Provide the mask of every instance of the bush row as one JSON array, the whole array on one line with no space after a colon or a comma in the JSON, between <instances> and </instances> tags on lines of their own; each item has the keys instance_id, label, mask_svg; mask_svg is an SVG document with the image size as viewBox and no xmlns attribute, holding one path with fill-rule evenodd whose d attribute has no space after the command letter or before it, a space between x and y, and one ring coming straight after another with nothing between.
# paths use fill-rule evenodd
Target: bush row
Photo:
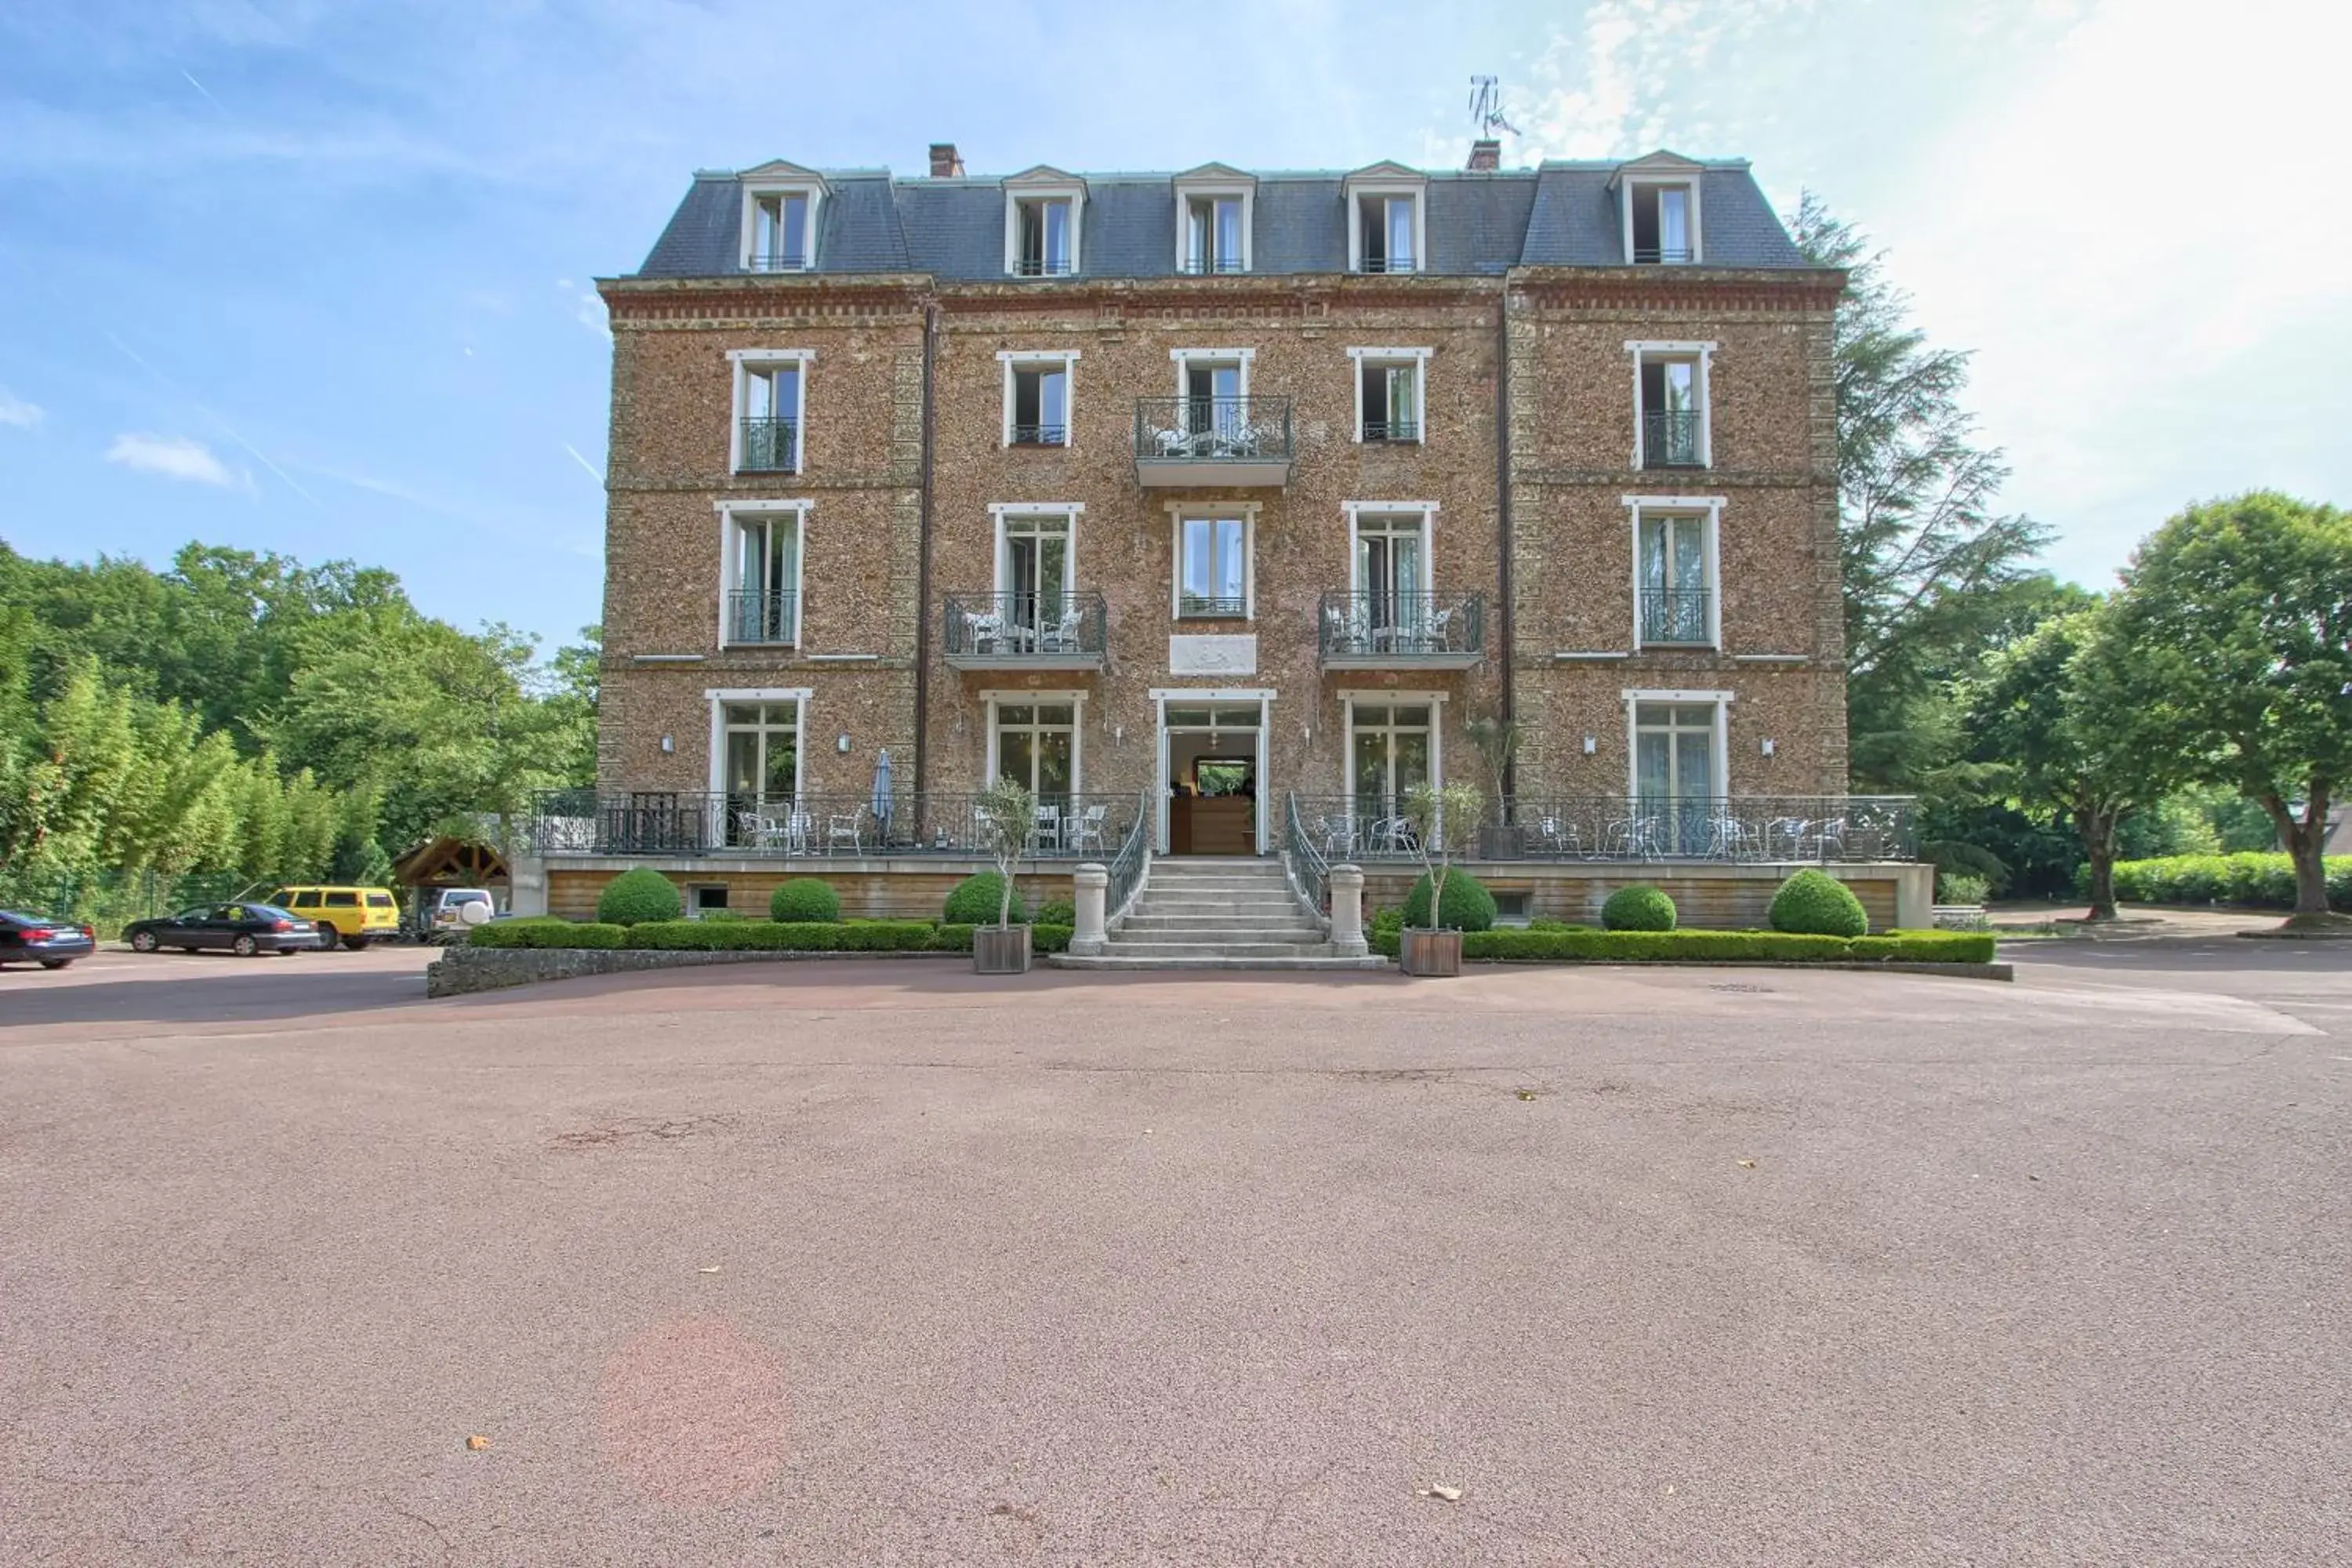
<instances>
[{"instance_id":1,"label":"bush row","mask_svg":"<svg viewBox=\"0 0 2352 1568\"><path fill-rule=\"evenodd\" d=\"M2165 904L2223 903L2293 909L2294 901L2294 879L2291 859L2285 853L2243 853L2222 855L2193 855L2118 862L2114 868L2116 896L2122 901ZM2334 909L2352 913L2352 857L2333 857L2326 861L2329 904ZM2088 867L2076 871L2076 893L2088 895Z\"/></svg>"},{"instance_id":2,"label":"bush row","mask_svg":"<svg viewBox=\"0 0 2352 1568\"><path fill-rule=\"evenodd\" d=\"M1983 933L1909 931L1851 938L1776 932L1687 930L1648 931L1574 929L1503 930L1465 934L1463 947L1465 960L1524 960L1566 962L1835 962L1990 963L1995 954L1994 938ZM1369 939L1375 951L1394 957L1400 945L1396 932L1375 928Z\"/></svg>"},{"instance_id":3,"label":"bush row","mask_svg":"<svg viewBox=\"0 0 2352 1568\"><path fill-rule=\"evenodd\" d=\"M497 949L583 949L653 951L894 952L969 952L971 946L972 925L910 921L854 921L843 922L786 922L743 921L669 921L643 922L629 928L601 922L574 922L551 918L497 922L474 931L471 945ZM1073 931L1066 925L1035 925L1031 928L1032 949L1042 953L1066 951Z\"/></svg>"}]
</instances>

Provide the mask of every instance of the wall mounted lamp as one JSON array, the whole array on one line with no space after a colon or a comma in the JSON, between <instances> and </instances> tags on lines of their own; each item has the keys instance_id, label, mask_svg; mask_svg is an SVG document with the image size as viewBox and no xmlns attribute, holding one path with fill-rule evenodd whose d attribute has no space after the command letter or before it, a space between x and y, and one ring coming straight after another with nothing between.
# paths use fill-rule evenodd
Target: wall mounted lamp
<instances>
[{"instance_id":1,"label":"wall mounted lamp","mask_svg":"<svg viewBox=\"0 0 2352 1568\"><path fill-rule=\"evenodd\" d=\"M1588 734L1582 738L1582 751L1584 754L1590 756L1597 753L1597 737Z\"/></svg>"},{"instance_id":2,"label":"wall mounted lamp","mask_svg":"<svg viewBox=\"0 0 2352 1568\"><path fill-rule=\"evenodd\" d=\"M674 752L676 749L675 736L668 734L665 734L660 737L659 745L660 751L665 753Z\"/></svg>"},{"instance_id":3,"label":"wall mounted lamp","mask_svg":"<svg viewBox=\"0 0 2352 1568\"><path fill-rule=\"evenodd\" d=\"M852 743L850 735L846 732L843 732L838 735L836 742L836 749L839 753L846 754L851 751Z\"/></svg>"},{"instance_id":4,"label":"wall mounted lamp","mask_svg":"<svg viewBox=\"0 0 2352 1568\"><path fill-rule=\"evenodd\" d=\"M1761 755L1768 758L1774 756L1776 752L1776 740L1769 738L1766 738L1761 741L1760 745Z\"/></svg>"}]
</instances>

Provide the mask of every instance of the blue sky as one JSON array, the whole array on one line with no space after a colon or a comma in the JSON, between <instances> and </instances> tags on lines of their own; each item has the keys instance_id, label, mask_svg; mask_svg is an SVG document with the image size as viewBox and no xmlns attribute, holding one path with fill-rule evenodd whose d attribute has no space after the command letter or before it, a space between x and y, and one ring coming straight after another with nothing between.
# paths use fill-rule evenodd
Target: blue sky
<instances>
[{"instance_id":1,"label":"blue sky","mask_svg":"<svg viewBox=\"0 0 2352 1568\"><path fill-rule=\"evenodd\" d=\"M1468 143L1467 78L1503 78L1512 163L1675 151L1748 157L1784 209L1808 186L1876 234L1936 340L1978 353L1972 403L2017 469L2005 500L2058 527L2057 570L2101 584L2137 539L2185 500L2261 484L2352 502L2352 225L2330 69L2352 37L2338 7L2264 0L2218 8L2158 0L1617 0L1460 9L1291 1L1221 12L1244 37L1153 7L1018 4L810 9L778 2L533 5L516 0L19 0L0 8L0 538L32 554L166 556L187 538L391 566L425 609L468 626L499 618L558 641L598 615L608 340L589 280L637 264L697 168L790 160L920 172L927 142L955 140L976 174L1046 162L1084 168L1357 166L1381 157L1458 166Z\"/></svg>"}]
</instances>

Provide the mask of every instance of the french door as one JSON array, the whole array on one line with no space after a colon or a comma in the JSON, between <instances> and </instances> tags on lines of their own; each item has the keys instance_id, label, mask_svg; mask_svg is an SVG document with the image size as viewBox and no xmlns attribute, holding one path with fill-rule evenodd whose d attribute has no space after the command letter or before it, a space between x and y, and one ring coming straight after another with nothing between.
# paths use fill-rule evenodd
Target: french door
<instances>
[{"instance_id":1,"label":"french door","mask_svg":"<svg viewBox=\"0 0 2352 1568\"><path fill-rule=\"evenodd\" d=\"M1058 624L1067 605L1073 584L1069 519L1058 517L1007 517L1003 523L998 571L999 590L1007 624L1033 636L1041 628L1051 629Z\"/></svg>"},{"instance_id":2,"label":"french door","mask_svg":"<svg viewBox=\"0 0 2352 1568\"><path fill-rule=\"evenodd\" d=\"M1432 704L1357 703L1351 704L1350 791L1361 834L1403 816L1404 805L1414 787L1433 783Z\"/></svg>"},{"instance_id":3,"label":"french door","mask_svg":"<svg viewBox=\"0 0 2352 1568\"><path fill-rule=\"evenodd\" d=\"M724 841L732 844L746 841L746 814L755 817L795 808L800 795L801 705L798 700L780 702L723 704L722 712L725 799Z\"/></svg>"},{"instance_id":4,"label":"french door","mask_svg":"<svg viewBox=\"0 0 2352 1568\"><path fill-rule=\"evenodd\" d=\"M1635 774L1636 815L1651 850L1673 854L1702 854L1707 850L1717 803L1717 731L1719 709L1715 703L1643 703L1635 708Z\"/></svg>"}]
</instances>

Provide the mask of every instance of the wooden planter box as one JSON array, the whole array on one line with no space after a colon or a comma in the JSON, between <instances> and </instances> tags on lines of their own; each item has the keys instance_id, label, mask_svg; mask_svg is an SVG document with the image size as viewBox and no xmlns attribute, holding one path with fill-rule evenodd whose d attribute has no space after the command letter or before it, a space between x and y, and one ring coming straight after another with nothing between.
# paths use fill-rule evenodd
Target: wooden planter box
<instances>
[{"instance_id":1,"label":"wooden planter box","mask_svg":"<svg viewBox=\"0 0 2352 1568\"><path fill-rule=\"evenodd\" d=\"M1488 824L1481 826L1478 837L1478 856L1484 860L1510 860L1525 858L1528 835L1523 826L1516 824Z\"/></svg>"},{"instance_id":2,"label":"wooden planter box","mask_svg":"<svg viewBox=\"0 0 2352 1568\"><path fill-rule=\"evenodd\" d=\"M1463 939L1460 931L1428 931L1407 928L1400 932L1400 964L1405 974L1420 976L1459 976L1462 969Z\"/></svg>"},{"instance_id":3,"label":"wooden planter box","mask_svg":"<svg viewBox=\"0 0 2352 1568\"><path fill-rule=\"evenodd\" d=\"M975 927L972 932L974 972L985 974L1014 974L1025 973L1031 968L1031 929L1026 923L1001 929L994 926Z\"/></svg>"}]
</instances>

